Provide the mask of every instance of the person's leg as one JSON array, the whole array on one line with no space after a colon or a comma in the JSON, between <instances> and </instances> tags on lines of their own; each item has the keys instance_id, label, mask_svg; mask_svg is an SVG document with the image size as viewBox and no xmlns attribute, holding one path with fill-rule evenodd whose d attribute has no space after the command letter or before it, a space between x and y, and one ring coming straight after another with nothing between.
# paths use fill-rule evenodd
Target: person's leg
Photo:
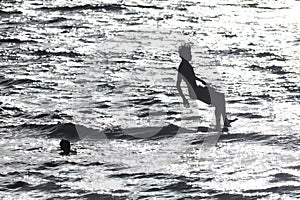
<instances>
[{"instance_id":1,"label":"person's leg","mask_svg":"<svg viewBox=\"0 0 300 200\"><path fill-rule=\"evenodd\" d=\"M217 98L217 100L214 100L216 108L218 107L219 110L222 115L224 126L225 127L231 127L231 123L237 120L237 118L233 119L234 120L229 120L227 117L226 110L226 106L225 95L222 93L218 93L217 91L215 95Z\"/></svg>"},{"instance_id":2,"label":"person's leg","mask_svg":"<svg viewBox=\"0 0 300 200\"><path fill-rule=\"evenodd\" d=\"M222 93L217 92L214 88L208 87L197 87L197 91L194 93L197 95L197 99L205 103L213 105L215 107L215 111L216 127L219 128L220 128L220 123L221 115L222 115L224 126L227 127L229 126L229 121L227 118L226 114L225 95Z\"/></svg>"},{"instance_id":3,"label":"person's leg","mask_svg":"<svg viewBox=\"0 0 300 200\"><path fill-rule=\"evenodd\" d=\"M222 115L223 120L224 124L224 126L228 126L229 124L229 122L227 118L226 112L226 108L225 95L222 93L216 92L214 89L210 88L209 90L211 99L211 103L216 109L216 113L219 113L219 115ZM218 119L219 121L220 121L220 119ZM220 116L218 117L220 118Z\"/></svg>"},{"instance_id":4,"label":"person's leg","mask_svg":"<svg viewBox=\"0 0 300 200\"><path fill-rule=\"evenodd\" d=\"M221 122L220 124L221 113L219 109L217 108L215 108L215 115L216 125L216 129L219 130L221 129Z\"/></svg>"},{"instance_id":5,"label":"person's leg","mask_svg":"<svg viewBox=\"0 0 300 200\"><path fill-rule=\"evenodd\" d=\"M222 111L222 115L224 124L225 127L229 126L229 121L226 114L226 106L225 95L222 93L220 93L220 102Z\"/></svg>"}]
</instances>

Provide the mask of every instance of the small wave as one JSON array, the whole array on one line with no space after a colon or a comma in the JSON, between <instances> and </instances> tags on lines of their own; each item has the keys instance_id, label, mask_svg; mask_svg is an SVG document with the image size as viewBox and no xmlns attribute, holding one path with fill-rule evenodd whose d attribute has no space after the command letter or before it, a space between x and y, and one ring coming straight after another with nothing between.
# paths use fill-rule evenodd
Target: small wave
<instances>
[{"instance_id":1,"label":"small wave","mask_svg":"<svg viewBox=\"0 0 300 200\"><path fill-rule=\"evenodd\" d=\"M2 106L1 109L2 111L5 110L13 111L18 112L23 112L20 108L16 107L14 107Z\"/></svg>"},{"instance_id":2,"label":"small wave","mask_svg":"<svg viewBox=\"0 0 300 200\"><path fill-rule=\"evenodd\" d=\"M2 76L0 76L0 85L8 87L10 87L14 85L25 84L37 82L38 82L40 81L28 79L18 79L6 78Z\"/></svg>"},{"instance_id":3,"label":"small wave","mask_svg":"<svg viewBox=\"0 0 300 200\"><path fill-rule=\"evenodd\" d=\"M118 199L123 200L128 199L127 197L117 196L117 197L110 194L103 194L93 193L89 193L91 194L87 194L80 196L79 200L80 199Z\"/></svg>"},{"instance_id":4,"label":"small wave","mask_svg":"<svg viewBox=\"0 0 300 200\"><path fill-rule=\"evenodd\" d=\"M171 124L166 126L160 127L138 127L122 129L123 128L114 129L113 131L109 130L105 130L105 135L110 139L139 139L143 138L150 139L158 139L175 136L177 133L178 135L179 128L178 126ZM126 133L130 133L130 135L124 134Z\"/></svg>"},{"instance_id":5,"label":"small wave","mask_svg":"<svg viewBox=\"0 0 300 200\"><path fill-rule=\"evenodd\" d=\"M239 103L243 100L227 100L226 102L229 104Z\"/></svg>"},{"instance_id":6,"label":"small wave","mask_svg":"<svg viewBox=\"0 0 300 200\"><path fill-rule=\"evenodd\" d=\"M20 11L6 11L0 10L0 15L9 15L18 14L22 14L22 12Z\"/></svg>"},{"instance_id":7,"label":"small wave","mask_svg":"<svg viewBox=\"0 0 300 200\"><path fill-rule=\"evenodd\" d=\"M78 165L87 166L101 166L105 164L105 163L96 162L93 162L89 163L78 163Z\"/></svg>"},{"instance_id":8,"label":"small wave","mask_svg":"<svg viewBox=\"0 0 300 200\"><path fill-rule=\"evenodd\" d=\"M68 20L67 19L63 17L57 17L59 18L55 18L44 22L43 23L53 24L51 23L56 23L64 21Z\"/></svg>"},{"instance_id":9,"label":"small wave","mask_svg":"<svg viewBox=\"0 0 300 200\"><path fill-rule=\"evenodd\" d=\"M54 131L57 127L61 125L60 123L56 124L35 124L25 123L23 124L14 126L6 127L9 128L15 128L20 130L25 129L31 130L35 130L43 132L50 132Z\"/></svg>"},{"instance_id":10,"label":"small wave","mask_svg":"<svg viewBox=\"0 0 300 200\"><path fill-rule=\"evenodd\" d=\"M35 51L34 54L40 56L55 56L70 57L75 57L82 56L81 54L74 52L49 52L45 50L37 50L39 51Z\"/></svg>"},{"instance_id":11,"label":"small wave","mask_svg":"<svg viewBox=\"0 0 300 200\"><path fill-rule=\"evenodd\" d=\"M276 135L265 135L257 133L253 133L245 134L241 133L238 133L234 134L221 134L219 137L219 139L220 141L229 142L247 141L260 141L262 142L267 141L274 137L276 137ZM201 144L204 142L205 136L201 136L201 138L199 139L197 139L191 142L192 145L196 145Z\"/></svg>"},{"instance_id":12,"label":"small wave","mask_svg":"<svg viewBox=\"0 0 300 200\"><path fill-rule=\"evenodd\" d=\"M258 65L251 65L247 67L250 68L253 70L264 70L264 68Z\"/></svg>"},{"instance_id":13,"label":"small wave","mask_svg":"<svg viewBox=\"0 0 300 200\"><path fill-rule=\"evenodd\" d=\"M218 5L227 6L236 6L244 8L258 8L256 7L260 4L257 3L253 3L241 4L234 4L230 3L232 4L220 4Z\"/></svg>"},{"instance_id":14,"label":"small wave","mask_svg":"<svg viewBox=\"0 0 300 200\"><path fill-rule=\"evenodd\" d=\"M171 179L171 178L182 181L192 181L194 180L190 180L190 177L180 176L176 176L172 174L166 173L147 173L142 172L138 173L125 173L113 174L109 175L109 177L114 178L125 178L142 179L154 178L157 179L167 179L165 178Z\"/></svg>"},{"instance_id":15,"label":"small wave","mask_svg":"<svg viewBox=\"0 0 300 200\"><path fill-rule=\"evenodd\" d=\"M253 52L252 54L253 50L251 49L236 48L232 48L228 50L208 50L208 52L216 55L247 55L252 56Z\"/></svg>"},{"instance_id":16,"label":"small wave","mask_svg":"<svg viewBox=\"0 0 300 200\"><path fill-rule=\"evenodd\" d=\"M286 58L283 57L270 52L264 52L255 54L256 56L256 57L262 58L267 57L271 58L268 60L273 61L271 60L280 61L286 61Z\"/></svg>"},{"instance_id":17,"label":"small wave","mask_svg":"<svg viewBox=\"0 0 300 200\"><path fill-rule=\"evenodd\" d=\"M165 190L173 191L178 192L183 192L181 191L190 192L187 190L193 189L193 186L186 183L187 182L180 181L179 182L171 184L168 185L162 188L160 187L161 188L154 187L149 189L143 192L155 192Z\"/></svg>"},{"instance_id":18,"label":"small wave","mask_svg":"<svg viewBox=\"0 0 300 200\"><path fill-rule=\"evenodd\" d=\"M26 183L28 182L21 181L17 181L11 184L6 185L5 187L8 189L14 189L27 187L31 184Z\"/></svg>"},{"instance_id":19,"label":"small wave","mask_svg":"<svg viewBox=\"0 0 300 200\"><path fill-rule=\"evenodd\" d=\"M267 66L266 68L267 70L272 72L272 73L280 75L284 74L288 74L289 72L284 71L282 66L273 65L271 66Z\"/></svg>"},{"instance_id":20,"label":"small wave","mask_svg":"<svg viewBox=\"0 0 300 200\"><path fill-rule=\"evenodd\" d=\"M147 174L145 173L121 173L117 174L112 174L108 176L111 178L131 178L139 176L137 177L141 178L145 178L143 177Z\"/></svg>"},{"instance_id":21,"label":"small wave","mask_svg":"<svg viewBox=\"0 0 300 200\"><path fill-rule=\"evenodd\" d=\"M46 169L58 167L64 164L66 164L69 162L65 161L50 161L52 162L47 162L43 164L44 165L38 167L37 170L44 170Z\"/></svg>"},{"instance_id":22,"label":"small wave","mask_svg":"<svg viewBox=\"0 0 300 200\"><path fill-rule=\"evenodd\" d=\"M4 118L14 118L19 117L26 118L26 119L31 117L30 114L29 114L25 112L21 109L17 107L13 106L1 106L0 109L0 116ZM10 126L6 124L7 125L0 127L3 128L11 128L11 126Z\"/></svg>"},{"instance_id":23,"label":"small wave","mask_svg":"<svg viewBox=\"0 0 300 200\"><path fill-rule=\"evenodd\" d=\"M0 39L0 43L14 43L18 44L25 43L38 43L36 41L30 40L22 40L15 38L9 38L7 39Z\"/></svg>"},{"instance_id":24,"label":"small wave","mask_svg":"<svg viewBox=\"0 0 300 200\"><path fill-rule=\"evenodd\" d=\"M179 5L179 4L175 6L175 10L183 11L187 11L187 8L183 5Z\"/></svg>"},{"instance_id":25,"label":"small wave","mask_svg":"<svg viewBox=\"0 0 300 200\"><path fill-rule=\"evenodd\" d=\"M52 191L58 191L64 188L64 189L68 190L69 189L68 187L64 187L61 185L57 184L54 182L48 182L44 183L31 187L27 189L24 190L29 191L36 190L49 192Z\"/></svg>"},{"instance_id":26,"label":"small wave","mask_svg":"<svg viewBox=\"0 0 300 200\"><path fill-rule=\"evenodd\" d=\"M156 99L153 98L149 99L137 99L131 100L129 101L136 105L145 105L149 106L154 105L161 102L159 99Z\"/></svg>"},{"instance_id":27,"label":"small wave","mask_svg":"<svg viewBox=\"0 0 300 200\"><path fill-rule=\"evenodd\" d=\"M126 4L123 6L130 7L136 7L146 9L160 9L160 10L164 8L162 7L160 7L152 5L126 5Z\"/></svg>"},{"instance_id":28,"label":"small wave","mask_svg":"<svg viewBox=\"0 0 300 200\"><path fill-rule=\"evenodd\" d=\"M300 186L287 185L285 184L286 185L272 187L263 189L251 190L246 190L243 192L250 193L274 193L282 195L282 194L286 194L287 192L290 193L294 191L300 191Z\"/></svg>"},{"instance_id":29,"label":"small wave","mask_svg":"<svg viewBox=\"0 0 300 200\"><path fill-rule=\"evenodd\" d=\"M95 162L85 163L87 162L74 162L65 160L63 161L52 161L43 163L43 164L35 169L40 170L44 170L46 169L60 167L64 165L70 165L74 166L74 165L87 167L92 166L101 166L105 165L105 163Z\"/></svg>"},{"instance_id":30,"label":"small wave","mask_svg":"<svg viewBox=\"0 0 300 200\"><path fill-rule=\"evenodd\" d=\"M292 42L295 43L297 44L300 43L300 38L297 39Z\"/></svg>"},{"instance_id":31,"label":"small wave","mask_svg":"<svg viewBox=\"0 0 300 200\"><path fill-rule=\"evenodd\" d=\"M275 54L268 52L264 52L262 53L257 53L256 56L261 58L262 57L266 57L277 56Z\"/></svg>"},{"instance_id":32,"label":"small wave","mask_svg":"<svg viewBox=\"0 0 300 200\"><path fill-rule=\"evenodd\" d=\"M242 117L250 119L259 119L264 118L266 117L258 114L248 113L240 113L236 115L238 116L236 117Z\"/></svg>"},{"instance_id":33,"label":"small wave","mask_svg":"<svg viewBox=\"0 0 300 200\"><path fill-rule=\"evenodd\" d=\"M265 6L261 6L257 8L261 9L274 10L278 10L287 9L291 9L288 7L273 7Z\"/></svg>"},{"instance_id":34,"label":"small wave","mask_svg":"<svg viewBox=\"0 0 300 200\"><path fill-rule=\"evenodd\" d=\"M300 170L300 165L296 165L294 166L290 166L287 168L291 169Z\"/></svg>"},{"instance_id":35,"label":"small wave","mask_svg":"<svg viewBox=\"0 0 300 200\"><path fill-rule=\"evenodd\" d=\"M233 38L238 36L235 34L224 34L223 36L227 38Z\"/></svg>"},{"instance_id":36,"label":"small wave","mask_svg":"<svg viewBox=\"0 0 300 200\"><path fill-rule=\"evenodd\" d=\"M78 140L80 138L76 128L75 124L69 123L66 123L62 124L58 124L51 127L53 129L54 129L48 136L52 138L52 137L59 138L64 138L70 140Z\"/></svg>"},{"instance_id":37,"label":"small wave","mask_svg":"<svg viewBox=\"0 0 300 200\"><path fill-rule=\"evenodd\" d=\"M237 194L223 193L219 193L221 194L212 195L212 198L225 200L230 199L237 200L244 199L248 199L242 194ZM253 196L252 198L248 198L251 199L255 199ZM262 197L260 194L259 197Z\"/></svg>"},{"instance_id":38,"label":"small wave","mask_svg":"<svg viewBox=\"0 0 300 200\"><path fill-rule=\"evenodd\" d=\"M115 89L115 85L108 83L102 83L96 86L98 87L96 88L101 89L109 89L110 90Z\"/></svg>"},{"instance_id":39,"label":"small wave","mask_svg":"<svg viewBox=\"0 0 300 200\"><path fill-rule=\"evenodd\" d=\"M235 6L243 8L250 8L265 9L271 10L282 9L289 9L289 7L273 7L265 6L261 6L257 3L247 3L243 4L220 4L218 5L231 6Z\"/></svg>"},{"instance_id":40,"label":"small wave","mask_svg":"<svg viewBox=\"0 0 300 200\"><path fill-rule=\"evenodd\" d=\"M31 171L26 170L22 171L18 170L20 171L16 171L5 173L0 173L0 176L5 177L14 176L18 177L23 176L30 176L34 175L42 177L43 175L43 173ZM26 165L28 163L22 163L22 165ZM8 163L7 165L9 165Z\"/></svg>"},{"instance_id":41,"label":"small wave","mask_svg":"<svg viewBox=\"0 0 300 200\"><path fill-rule=\"evenodd\" d=\"M300 91L300 86L298 86L294 84L287 84L282 86L288 91L292 93L298 93L299 95Z\"/></svg>"},{"instance_id":42,"label":"small wave","mask_svg":"<svg viewBox=\"0 0 300 200\"><path fill-rule=\"evenodd\" d=\"M49 7L45 7L37 8L41 10L52 11L63 11L61 12L68 11L87 10L100 10L102 9L112 11L117 11L125 9L127 9L121 5L117 4L98 5L92 5L89 4L85 5L71 6L67 6Z\"/></svg>"},{"instance_id":43,"label":"small wave","mask_svg":"<svg viewBox=\"0 0 300 200\"><path fill-rule=\"evenodd\" d=\"M283 67L281 66L273 65L264 67L257 65L251 65L247 68L250 68L254 70L263 71L267 71L275 74L282 75L290 73L286 71L285 71Z\"/></svg>"},{"instance_id":44,"label":"small wave","mask_svg":"<svg viewBox=\"0 0 300 200\"><path fill-rule=\"evenodd\" d=\"M274 182L289 181L298 181L298 177L295 176L288 173L278 173L273 175L273 179L272 179L269 181L273 183Z\"/></svg>"},{"instance_id":45,"label":"small wave","mask_svg":"<svg viewBox=\"0 0 300 200\"><path fill-rule=\"evenodd\" d=\"M57 180L53 180L55 181L48 181L48 182L35 185L34 186L26 182L22 181L17 181L13 183L2 186L1 191L8 189L10 190L27 191L31 191L36 190L46 192L54 192L55 190L55 193L60 192L70 192L71 188L58 184L57 185ZM127 198L120 196L116 196L109 194L105 194L91 193L88 191L77 189L79 190L73 190L73 192L74 192L81 195L80 198L85 199L116 199L114 198L123 199L127 199ZM124 193L128 191L122 190L124 191L119 191L115 190L114 193ZM59 181L63 181L65 180L61 180Z\"/></svg>"},{"instance_id":46,"label":"small wave","mask_svg":"<svg viewBox=\"0 0 300 200\"><path fill-rule=\"evenodd\" d=\"M33 119L40 119L44 118L57 119L72 119L72 116L62 113L57 113L57 111L53 112L55 113L43 113L36 115L30 117Z\"/></svg>"},{"instance_id":47,"label":"small wave","mask_svg":"<svg viewBox=\"0 0 300 200\"><path fill-rule=\"evenodd\" d=\"M223 37L230 38L237 37L237 35L235 34L223 32L216 32L219 34L223 36ZM234 47L233 49L235 49Z\"/></svg>"},{"instance_id":48,"label":"small wave","mask_svg":"<svg viewBox=\"0 0 300 200\"><path fill-rule=\"evenodd\" d=\"M170 124L162 127L156 126L158 127L140 127L126 128L122 129L121 127L115 126L117 127L104 128L103 130L99 130L91 128L86 127L81 125L76 125L72 123L62 123L64 124L50 125L31 125L32 126L37 126L32 128L37 128L50 131L48 130L52 129L51 130L47 137L56 138L63 138L71 140L77 140L85 138L90 138L99 140L104 139L124 139L128 140L141 139L148 139L152 140L161 139L169 137L173 137L180 132L189 133L195 132L194 131L179 127L173 124ZM30 125L25 125L28 127Z\"/></svg>"},{"instance_id":49,"label":"small wave","mask_svg":"<svg viewBox=\"0 0 300 200\"><path fill-rule=\"evenodd\" d=\"M164 190L168 190L181 192L181 191L188 190L193 188L193 186L186 183L186 182L181 181L179 182L165 186L163 189ZM187 192L189 191L185 191Z\"/></svg>"}]
</instances>

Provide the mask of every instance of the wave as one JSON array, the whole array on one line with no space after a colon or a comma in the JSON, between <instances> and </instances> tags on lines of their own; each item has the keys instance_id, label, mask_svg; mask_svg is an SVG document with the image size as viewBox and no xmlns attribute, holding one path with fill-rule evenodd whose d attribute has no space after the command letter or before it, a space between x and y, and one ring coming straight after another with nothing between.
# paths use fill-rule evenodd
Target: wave
<instances>
[{"instance_id":1,"label":"wave","mask_svg":"<svg viewBox=\"0 0 300 200\"><path fill-rule=\"evenodd\" d=\"M23 43L38 43L36 41L32 40L22 40L15 38L9 38L7 39L0 39L0 43L14 43L18 44Z\"/></svg>"},{"instance_id":2,"label":"wave","mask_svg":"<svg viewBox=\"0 0 300 200\"><path fill-rule=\"evenodd\" d=\"M242 117L250 119L257 119L266 118L269 116L263 116L258 114L248 113L240 113L236 115L238 116L236 117Z\"/></svg>"},{"instance_id":3,"label":"wave","mask_svg":"<svg viewBox=\"0 0 300 200\"><path fill-rule=\"evenodd\" d=\"M45 23L51 24L52 23L56 23L60 22L65 21L68 19L63 17L62 17L58 17L44 22Z\"/></svg>"},{"instance_id":4,"label":"wave","mask_svg":"<svg viewBox=\"0 0 300 200\"><path fill-rule=\"evenodd\" d=\"M126 5L126 4L123 6L130 7L136 7L141 8L145 9L143 8L150 9L160 9L160 10L164 8L162 7L161 7L150 5Z\"/></svg>"},{"instance_id":5,"label":"wave","mask_svg":"<svg viewBox=\"0 0 300 200\"><path fill-rule=\"evenodd\" d=\"M146 106L150 105L154 105L159 103L162 102L158 99L153 98L149 99L148 98L146 99L137 99L129 100L130 102L136 105L146 105Z\"/></svg>"},{"instance_id":6,"label":"wave","mask_svg":"<svg viewBox=\"0 0 300 200\"><path fill-rule=\"evenodd\" d=\"M0 15L9 15L18 14L22 14L22 12L20 11L6 11L0 10Z\"/></svg>"},{"instance_id":7,"label":"wave","mask_svg":"<svg viewBox=\"0 0 300 200\"><path fill-rule=\"evenodd\" d=\"M247 141L256 141L267 142L273 138L277 137L277 135L266 135L258 133L246 133L248 134L240 133L237 133L233 134L220 134L218 139L219 141L230 142ZM203 143L205 138L205 136L201 136L200 138L192 141L191 144L194 145L198 145Z\"/></svg>"},{"instance_id":8,"label":"wave","mask_svg":"<svg viewBox=\"0 0 300 200\"><path fill-rule=\"evenodd\" d=\"M294 191L296 192L300 191L300 186L286 185L287 184L280 186L276 186L268 188L263 189L251 190L246 190L243 192L248 193L253 193L251 194L260 193L274 193L282 195L288 193L286 192L291 193Z\"/></svg>"},{"instance_id":9,"label":"wave","mask_svg":"<svg viewBox=\"0 0 300 200\"><path fill-rule=\"evenodd\" d=\"M273 73L273 74L282 75L290 73L290 72L285 71L283 66L279 66L275 65L267 66L263 67L258 65L251 65L247 67L253 69L251 70L263 71L267 71Z\"/></svg>"},{"instance_id":10,"label":"wave","mask_svg":"<svg viewBox=\"0 0 300 200\"><path fill-rule=\"evenodd\" d=\"M189 190L193 189L193 186L186 183L186 182L181 181L176 183L170 184L162 188L161 187L159 188L156 187L148 189L145 191L143 192L155 192L165 190L173 191L177 192L181 192L183 191L190 192L185 190Z\"/></svg>"},{"instance_id":11,"label":"wave","mask_svg":"<svg viewBox=\"0 0 300 200\"><path fill-rule=\"evenodd\" d=\"M37 50L39 51L35 51L34 54L40 56L56 56L71 57L75 57L82 56L81 54L74 52L70 51L72 52L51 52L44 50Z\"/></svg>"},{"instance_id":12,"label":"wave","mask_svg":"<svg viewBox=\"0 0 300 200\"><path fill-rule=\"evenodd\" d=\"M278 173L274 174L272 179L269 181L273 183L276 182L280 182L284 181L282 182L289 181L298 181L298 177L288 173Z\"/></svg>"},{"instance_id":13,"label":"wave","mask_svg":"<svg viewBox=\"0 0 300 200\"><path fill-rule=\"evenodd\" d=\"M21 125L5 127L3 128L12 128L25 131L28 130L32 131L35 130L39 134L41 133L46 136L50 138L62 138L67 139L73 141L77 141L82 139L93 140L113 139L132 140L157 140L174 137L178 134L194 134L198 132L207 133L211 135L216 133L216 130L206 127L202 126L198 127L194 127L189 129L177 126L178 125L171 124L163 126L150 126L140 127L122 128L119 126L113 126L109 127L104 125L102 129L90 128L83 125L77 125L73 123L59 123L53 124L28 124L26 123ZM219 134L219 140L227 142L244 141L244 140L253 141L259 141L263 142L268 143L268 141L276 141L277 135L266 135L258 133L237 133L233 134ZM196 140L190 141L192 145L202 144L207 134L200 134ZM223 132L227 132L228 130L224 129Z\"/></svg>"},{"instance_id":14,"label":"wave","mask_svg":"<svg viewBox=\"0 0 300 200\"><path fill-rule=\"evenodd\" d=\"M159 139L168 137L172 137L180 132L191 132L191 130L184 129L172 124L166 126L160 127L139 127L127 128L123 129L120 127L115 127L105 128L104 130L100 130L92 128L87 127L82 125L76 125L72 123L66 123L62 124L54 125L54 130L48 135L49 137L62 138L73 140L77 140L86 138L89 139L125 139L129 140L138 139Z\"/></svg>"},{"instance_id":15,"label":"wave","mask_svg":"<svg viewBox=\"0 0 300 200\"><path fill-rule=\"evenodd\" d=\"M243 8L250 8L265 9L271 10L284 9L289 9L289 7L275 7L265 6L261 6L257 3L246 3L242 4L220 4L218 5L231 6L235 6Z\"/></svg>"},{"instance_id":16,"label":"wave","mask_svg":"<svg viewBox=\"0 0 300 200\"><path fill-rule=\"evenodd\" d=\"M252 56L254 50L252 49L237 48L233 47L235 48L232 48L228 50L217 50L209 49L208 52L212 54L219 55L239 55ZM222 32L220 33L218 33L223 35L226 33Z\"/></svg>"},{"instance_id":17,"label":"wave","mask_svg":"<svg viewBox=\"0 0 300 200\"><path fill-rule=\"evenodd\" d=\"M267 52L261 52L263 53L259 53L255 54L256 57L261 58L268 57L270 61L286 61L287 59L285 57L277 55L273 53Z\"/></svg>"},{"instance_id":18,"label":"wave","mask_svg":"<svg viewBox=\"0 0 300 200\"><path fill-rule=\"evenodd\" d=\"M121 10L126 9L125 7L119 4L115 4L99 5L95 5L87 4L85 5L71 6L67 6L49 7L42 7L38 8L39 10L54 11L63 11L61 12L68 11L86 10L100 10L102 9L112 11L117 11Z\"/></svg>"},{"instance_id":19,"label":"wave","mask_svg":"<svg viewBox=\"0 0 300 200\"><path fill-rule=\"evenodd\" d=\"M25 84L37 82L41 82L40 81L29 79L19 79L5 78L4 76L0 76L0 87L1 85L3 86L10 87L14 85Z\"/></svg>"},{"instance_id":20,"label":"wave","mask_svg":"<svg viewBox=\"0 0 300 200\"><path fill-rule=\"evenodd\" d=\"M16 181L16 182L9 184L8 183L5 187L8 189L14 189L27 187L31 184L26 183L28 182L20 181Z\"/></svg>"},{"instance_id":21,"label":"wave","mask_svg":"<svg viewBox=\"0 0 300 200\"><path fill-rule=\"evenodd\" d=\"M0 187L0 191L12 190L15 191L31 191L36 190L44 192L54 192L52 191L61 192L70 192L70 190L80 195L78 198L87 199L123 199L127 199L127 198L123 196L123 197L119 195L115 196L111 194L104 194L92 193L89 191L79 189L73 190L70 187L59 184L59 182L62 182L68 180L72 181L72 178L62 178L51 176L49 177L45 177L49 180L49 178L56 178L56 179L52 181L47 181L47 182L34 185L24 181L16 181L12 183L7 184ZM130 191L125 190L116 190L111 192L116 193L126 193ZM81 180L79 178L75 179L73 178L73 182ZM74 196L70 197L71 196L67 196L66 199L74 198ZM58 181L57 178L61 180Z\"/></svg>"}]
</instances>

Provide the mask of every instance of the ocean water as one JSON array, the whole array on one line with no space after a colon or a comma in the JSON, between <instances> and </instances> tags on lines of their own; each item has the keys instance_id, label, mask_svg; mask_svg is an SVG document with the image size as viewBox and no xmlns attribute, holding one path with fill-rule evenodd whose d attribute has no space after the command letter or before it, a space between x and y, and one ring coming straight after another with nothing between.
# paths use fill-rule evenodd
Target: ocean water
<instances>
[{"instance_id":1,"label":"ocean water","mask_svg":"<svg viewBox=\"0 0 300 200\"><path fill-rule=\"evenodd\" d=\"M56 0L39 1L5 0L0 2L0 148L0 199L224 199L300 199L299 107L300 35L299 20L300 2L295 0L287 1L260 0L256 1L168 1L164 0L124 1L104 1ZM214 109L200 102L190 100L191 107L184 108L176 88L177 69L181 61L178 55L178 47L184 43L192 43L192 64L197 75L226 95L228 116L238 119L227 132L216 132L210 129L214 124ZM69 139L78 155L60 156L59 143L61 138Z\"/></svg>"}]
</instances>

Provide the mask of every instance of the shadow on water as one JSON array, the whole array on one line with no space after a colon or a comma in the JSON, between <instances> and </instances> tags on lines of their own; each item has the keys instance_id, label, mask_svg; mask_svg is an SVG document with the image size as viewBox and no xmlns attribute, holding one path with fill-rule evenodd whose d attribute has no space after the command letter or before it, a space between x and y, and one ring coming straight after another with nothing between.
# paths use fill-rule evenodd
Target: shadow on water
<instances>
[{"instance_id":1,"label":"shadow on water","mask_svg":"<svg viewBox=\"0 0 300 200\"><path fill-rule=\"evenodd\" d=\"M183 128L181 128L176 125L172 124L162 127L136 127L123 129L119 127L113 127L109 129L106 129L102 131L96 129L90 128L80 125L76 125L72 123L66 123L62 124L57 124L54 129L48 136L52 138L64 138L70 140L78 140L86 138L89 139L126 139L128 140L145 138L150 139L157 139L169 137L173 137L180 132L188 133L192 133L196 131ZM198 130L202 130L203 132L207 132L210 130L206 127L203 127ZM129 132L131 134L125 134Z\"/></svg>"}]
</instances>

